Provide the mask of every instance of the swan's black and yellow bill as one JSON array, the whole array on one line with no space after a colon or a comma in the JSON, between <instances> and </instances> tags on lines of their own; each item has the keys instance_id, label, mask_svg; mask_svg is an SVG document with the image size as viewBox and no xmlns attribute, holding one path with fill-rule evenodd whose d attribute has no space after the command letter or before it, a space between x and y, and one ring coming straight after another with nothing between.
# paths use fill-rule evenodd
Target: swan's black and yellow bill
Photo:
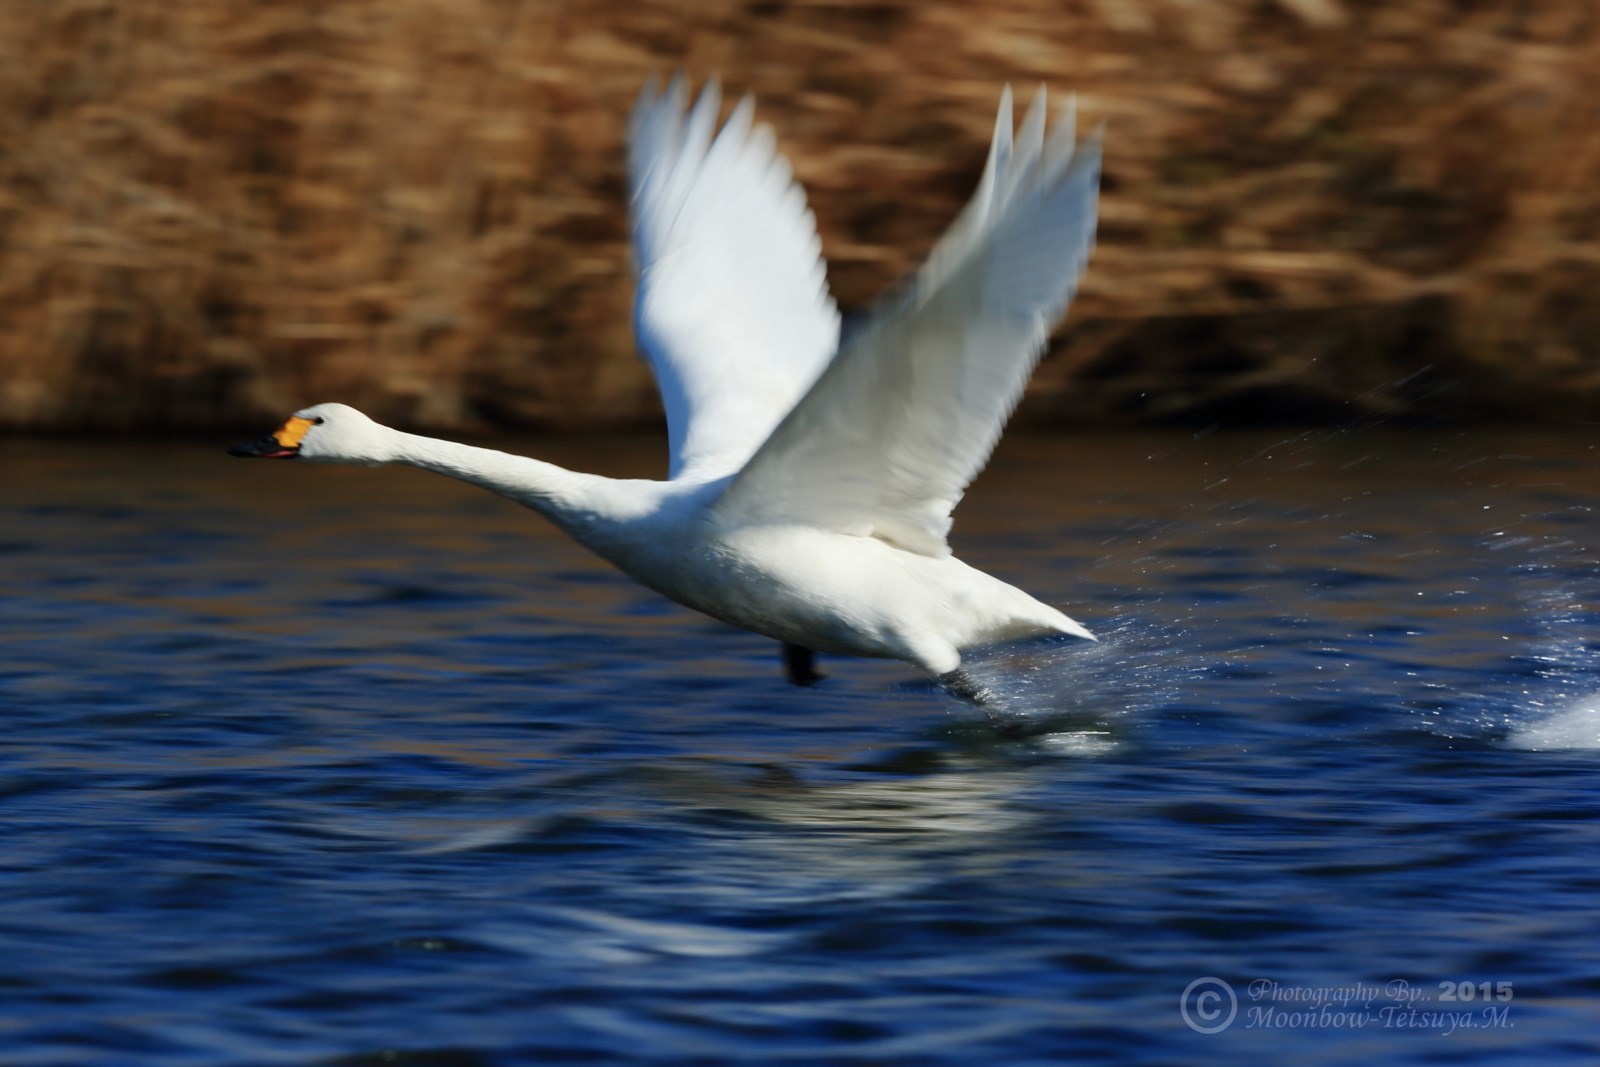
<instances>
[{"instance_id":1,"label":"swan's black and yellow bill","mask_svg":"<svg viewBox=\"0 0 1600 1067\"><path fill-rule=\"evenodd\" d=\"M267 458L292 458L298 455L301 441L314 422L310 419L294 416L276 431L254 441L233 446L228 451L229 455L240 457Z\"/></svg>"}]
</instances>

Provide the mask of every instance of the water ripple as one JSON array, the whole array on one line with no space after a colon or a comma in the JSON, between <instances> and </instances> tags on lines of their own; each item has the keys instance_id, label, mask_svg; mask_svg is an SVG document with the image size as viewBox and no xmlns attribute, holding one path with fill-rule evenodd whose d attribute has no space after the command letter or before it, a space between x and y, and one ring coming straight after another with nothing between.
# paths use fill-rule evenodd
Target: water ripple
<instances>
[{"instance_id":1,"label":"water ripple","mask_svg":"<svg viewBox=\"0 0 1600 1067\"><path fill-rule=\"evenodd\" d=\"M8 726L0 757L0 944L8 961L0 1059L21 1063L509 1064L574 1060L809 1063L1592 1062L1600 840L1600 572L1591 538L1593 449L1568 437L1365 433L1011 441L962 508L958 549L1092 625L1102 642L1030 642L977 655L971 668L1004 708L1001 728L894 663L838 662L814 691L783 686L773 644L680 612L602 567L526 512L408 471L251 470L187 445L141 447L0 442L8 477L0 551L0 701ZM1321 1026L1199 1034L1183 1024L1178 997L1203 975L1232 983L1247 1010L1253 978L1306 987L1403 979L1437 997L1443 981L1511 982L1513 1028L1439 1032ZM624 474L649 470L655 443L600 448ZM553 460L592 467L594 443L543 443Z\"/></svg>"}]
</instances>

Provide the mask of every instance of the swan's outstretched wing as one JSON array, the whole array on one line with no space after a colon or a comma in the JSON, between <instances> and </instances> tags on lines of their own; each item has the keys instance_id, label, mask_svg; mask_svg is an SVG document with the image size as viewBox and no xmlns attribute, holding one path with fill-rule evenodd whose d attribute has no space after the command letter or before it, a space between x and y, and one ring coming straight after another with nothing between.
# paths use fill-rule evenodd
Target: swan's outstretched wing
<instances>
[{"instance_id":1,"label":"swan's outstretched wing","mask_svg":"<svg viewBox=\"0 0 1600 1067\"><path fill-rule=\"evenodd\" d=\"M1013 144L1010 89L1002 99L989 161L975 196L930 256L903 297L860 330L734 480L715 508L730 521L797 521L884 540L926 555L946 556L951 511L986 461L1048 338L1074 292L1093 244L1101 157L1098 137L1076 145L1071 110L1045 141L1045 92L1036 97Z\"/></svg>"},{"instance_id":2,"label":"swan's outstretched wing","mask_svg":"<svg viewBox=\"0 0 1600 1067\"><path fill-rule=\"evenodd\" d=\"M629 169L634 242L639 274L635 312L638 341L655 374L668 417L672 476L714 477L738 470L812 385L836 350L840 317L828 291L813 217L768 126L752 126L753 99L747 95L713 138L720 99L716 82L708 83L691 109L687 107L687 88L680 75L659 95L652 84L643 91L629 122Z\"/></svg>"}]
</instances>

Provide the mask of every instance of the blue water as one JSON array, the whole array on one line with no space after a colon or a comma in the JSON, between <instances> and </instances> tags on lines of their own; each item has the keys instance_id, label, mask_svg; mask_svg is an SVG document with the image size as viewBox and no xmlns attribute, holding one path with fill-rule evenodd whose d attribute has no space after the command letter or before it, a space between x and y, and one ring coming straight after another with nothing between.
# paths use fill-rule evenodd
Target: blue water
<instances>
[{"instance_id":1,"label":"blue water","mask_svg":"<svg viewBox=\"0 0 1600 1067\"><path fill-rule=\"evenodd\" d=\"M1592 1064L1600 1053L1600 605L1595 434L1360 433L1014 438L958 512L957 550L1101 631L1100 646L1040 643L992 654L976 667L1013 719L1001 730L896 664L823 659L830 680L812 691L784 686L774 644L679 610L609 571L524 510L427 474L230 461L211 445L0 443L0 1061L10 1064L509 1064L563 1062L958 1064L1155 1063ZM523 442L553 460L612 474L651 474L661 462L655 441Z\"/></svg>"}]
</instances>

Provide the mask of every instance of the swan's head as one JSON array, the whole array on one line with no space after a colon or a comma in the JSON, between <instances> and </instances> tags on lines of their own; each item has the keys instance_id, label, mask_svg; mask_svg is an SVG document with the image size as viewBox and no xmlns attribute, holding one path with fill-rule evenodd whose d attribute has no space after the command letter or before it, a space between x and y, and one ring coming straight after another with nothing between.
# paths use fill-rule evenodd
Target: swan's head
<instances>
[{"instance_id":1,"label":"swan's head","mask_svg":"<svg viewBox=\"0 0 1600 1067\"><path fill-rule=\"evenodd\" d=\"M397 454L397 435L395 431L374 421L355 409L339 403L325 403L298 411L276 431L254 441L234 446L228 450L232 456L260 458L296 458L319 462L377 465L393 462Z\"/></svg>"}]
</instances>

